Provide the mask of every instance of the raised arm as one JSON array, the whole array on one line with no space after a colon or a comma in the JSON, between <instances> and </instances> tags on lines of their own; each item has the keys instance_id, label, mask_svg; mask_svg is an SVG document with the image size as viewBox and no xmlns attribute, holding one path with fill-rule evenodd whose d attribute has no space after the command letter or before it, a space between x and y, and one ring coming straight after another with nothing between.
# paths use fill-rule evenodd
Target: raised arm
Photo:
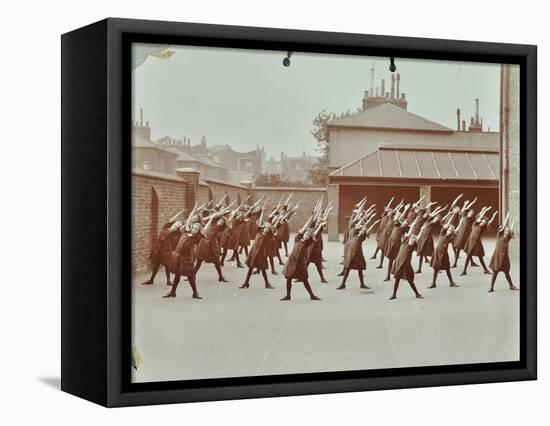
<instances>
[{"instance_id":1,"label":"raised arm","mask_svg":"<svg viewBox=\"0 0 550 426\"><path fill-rule=\"evenodd\" d=\"M488 221L487 225L488 227L492 224L498 213L499 212L495 211L492 216L490 220Z\"/></svg>"},{"instance_id":2,"label":"raised arm","mask_svg":"<svg viewBox=\"0 0 550 426\"><path fill-rule=\"evenodd\" d=\"M458 201L463 197L463 193L462 193L456 197L453 201L450 208L451 210L458 205Z\"/></svg>"},{"instance_id":3,"label":"raised arm","mask_svg":"<svg viewBox=\"0 0 550 426\"><path fill-rule=\"evenodd\" d=\"M169 222L173 222L181 215L187 210L185 209L183 209L170 219Z\"/></svg>"}]
</instances>

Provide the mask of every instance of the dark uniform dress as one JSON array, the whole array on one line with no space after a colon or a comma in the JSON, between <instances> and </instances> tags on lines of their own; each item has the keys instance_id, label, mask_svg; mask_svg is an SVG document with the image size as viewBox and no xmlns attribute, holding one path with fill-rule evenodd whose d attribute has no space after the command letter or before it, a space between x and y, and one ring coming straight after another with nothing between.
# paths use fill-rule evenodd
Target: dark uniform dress
<instances>
[{"instance_id":1,"label":"dark uniform dress","mask_svg":"<svg viewBox=\"0 0 550 426\"><path fill-rule=\"evenodd\" d=\"M269 241L273 236L271 232L264 234L261 227L257 227L256 237L252 245L247 258L246 263L249 268L256 268L262 270L268 270L268 259L267 248Z\"/></svg>"},{"instance_id":2,"label":"dark uniform dress","mask_svg":"<svg viewBox=\"0 0 550 426\"><path fill-rule=\"evenodd\" d=\"M358 270L362 270L366 269L366 262L363 254L362 245L367 236L365 233L361 233L358 229L353 228L350 232L348 236L348 240L346 249L344 255L344 268L349 270L353 269Z\"/></svg>"},{"instance_id":3,"label":"dark uniform dress","mask_svg":"<svg viewBox=\"0 0 550 426\"><path fill-rule=\"evenodd\" d=\"M208 263L220 263L221 253L219 242L219 236L222 235L226 228L226 223L214 226L212 230L209 234L207 238L200 240L196 251L196 260Z\"/></svg>"},{"instance_id":4,"label":"dark uniform dress","mask_svg":"<svg viewBox=\"0 0 550 426\"><path fill-rule=\"evenodd\" d=\"M183 233L180 238L172 256L171 272L177 275L190 277L194 277L195 255L195 247L204 236L200 232L191 236L187 233Z\"/></svg>"},{"instance_id":5,"label":"dark uniform dress","mask_svg":"<svg viewBox=\"0 0 550 426\"><path fill-rule=\"evenodd\" d=\"M482 242L482 236L487 228L486 224L482 225L476 221L472 226L471 232L465 247L464 250L468 255L473 256L482 257L485 255L484 248Z\"/></svg>"},{"instance_id":6,"label":"dark uniform dress","mask_svg":"<svg viewBox=\"0 0 550 426\"><path fill-rule=\"evenodd\" d=\"M491 270L495 273L499 272L510 273L510 262L508 248L510 239L512 239L512 233L508 234L508 236L504 236L504 231L499 231L497 234L497 238L495 247L489 266Z\"/></svg>"},{"instance_id":7,"label":"dark uniform dress","mask_svg":"<svg viewBox=\"0 0 550 426\"><path fill-rule=\"evenodd\" d=\"M285 221L281 223L279 228L278 230L278 234L280 242L288 243L290 238L290 230L288 220L285 220Z\"/></svg>"},{"instance_id":8,"label":"dark uniform dress","mask_svg":"<svg viewBox=\"0 0 550 426\"><path fill-rule=\"evenodd\" d=\"M298 233L295 238L294 241L293 249L283 270L283 274L286 279L295 279L302 282L308 280L308 271L307 269L310 259L309 260L310 248L315 242L313 237L306 241L301 240L303 233Z\"/></svg>"},{"instance_id":9,"label":"dark uniform dress","mask_svg":"<svg viewBox=\"0 0 550 426\"><path fill-rule=\"evenodd\" d=\"M434 242L432 234L434 227L439 223L433 223L430 221L421 229L420 234L417 241L417 256L432 256L434 249Z\"/></svg>"},{"instance_id":10,"label":"dark uniform dress","mask_svg":"<svg viewBox=\"0 0 550 426\"><path fill-rule=\"evenodd\" d=\"M379 247L380 241L384 232L385 227L387 222L390 217L391 216L387 213L389 212L384 211L380 220L379 224L376 239L378 249Z\"/></svg>"},{"instance_id":11,"label":"dark uniform dress","mask_svg":"<svg viewBox=\"0 0 550 426\"><path fill-rule=\"evenodd\" d=\"M454 232L447 236L447 229L442 228L435 250L430 263L431 267L435 270L446 270L450 269L450 261L448 251L448 246L455 236Z\"/></svg>"},{"instance_id":12,"label":"dark uniform dress","mask_svg":"<svg viewBox=\"0 0 550 426\"><path fill-rule=\"evenodd\" d=\"M174 222L168 222L163 227L159 234L157 241L150 255L150 260L155 265L160 264L169 268L172 260L172 253L176 246L182 233L178 230L172 232L170 229Z\"/></svg>"},{"instance_id":13,"label":"dark uniform dress","mask_svg":"<svg viewBox=\"0 0 550 426\"><path fill-rule=\"evenodd\" d=\"M321 264L323 259L322 254L323 248L324 246L322 236L322 229L314 240L309 246L309 263L317 264ZM311 234L313 234L314 230L310 229Z\"/></svg>"},{"instance_id":14,"label":"dark uniform dress","mask_svg":"<svg viewBox=\"0 0 550 426\"><path fill-rule=\"evenodd\" d=\"M404 279L410 282L414 282L414 271L411 264L411 260L412 254L416 248L416 243L411 245L409 243L407 238L404 238L399 247L398 253L393 264L392 271L395 279Z\"/></svg>"},{"instance_id":15,"label":"dark uniform dress","mask_svg":"<svg viewBox=\"0 0 550 426\"><path fill-rule=\"evenodd\" d=\"M413 228L412 227L411 232L414 236L415 234L417 237L421 230L424 223L428 220L429 216L425 217L424 218L425 210L426 209L423 209L418 212L413 220L417 220L416 221ZM409 222L410 225L413 222Z\"/></svg>"},{"instance_id":16,"label":"dark uniform dress","mask_svg":"<svg viewBox=\"0 0 550 426\"><path fill-rule=\"evenodd\" d=\"M277 229L277 233L276 235L271 232L270 233L270 239L268 240L267 249L267 255L272 258L277 257L278 251L280 249L281 245L281 240L280 242L278 231L280 227L280 224L278 224Z\"/></svg>"},{"instance_id":17,"label":"dark uniform dress","mask_svg":"<svg viewBox=\"0 0 550 426\"><path fill-rule=\"evenodd\" d=\"M384 252L388 242L388 240L393 229L394 221L393 216L389 215L387 221L386 219L385 225L379 240L378 241L378 248Z\"/></svg>"},{"instance_id":18,"label":"dark uniform dress","mask_svg":"<svg viewBox=\"0 0 550 426\"><path fill-rule=\"evenodd\" d=\"M257 222L261 214L261 211L259 212L252 213L246 227L247 227L248 235L250 241L254 241L257 231Z\"/></svg>"},{"instance_id":19,"label":"dark uniform dress","mask_svg":"<svg viewBox=\"0 0 550 426\"><path fill-rule=\"evenodd\" d=\"M237 250L240 239L241 232L243 227L246 222L242 219L234 219L233 223L231 228L228 227L224 232L223 242L222 245L223 249L230 250Z\"/></svg>"},{"instance_id":20,"label":"dark uniform dress","mask_svg":"<svg viewBox=\"0 0 550 426\"><path fill-rule=\"evenodd\" d=\"M384 253L387 258L392 260L396 258L400 250L401 241L404 234L408 231L409 227L407 226L403 226L399 221L395 221L390 235L387 241L386 247Z\"/></svg>"},{"instance_id":21,"label":"dark uniform dress","mask_svg":"<svg viewBox=\"0 0 550 426\"><path fill-rule=\"evenodd\" d=\"M249 230L249 224L248 226L249 220L244 220L241 226L241 228L239 234L239 240L238 245L243 247L247 247L250 245Z\"/></svg>"},{"instance_id":22,"label":"dark uniform dress","mask_svg":"<svg viewBox=\"0 0 550 426\"><path fill-rule=\"evenodd\" d=\"M471 233L473 223L475 222L475 215L470 216L472 217L467 217L467 211L461 214L463 218L462 223L457 231L456 237L454 239L453 245L455 249L465 250L466 245L469 237Z\"/></svg>"},{"instance_id":23,"label":"dark uniform dress","mask_svg":"<svg viewBox=\"0 0 550 426\"><path fill-rule=\"evenodd\" d=\"M344 233L343 244L345 245L348 241L349 235L352 230L353 230L355 225L354 220L354 214L353 211L348 220L348 221L345 232Z\"/></svg>"}]
</instances>

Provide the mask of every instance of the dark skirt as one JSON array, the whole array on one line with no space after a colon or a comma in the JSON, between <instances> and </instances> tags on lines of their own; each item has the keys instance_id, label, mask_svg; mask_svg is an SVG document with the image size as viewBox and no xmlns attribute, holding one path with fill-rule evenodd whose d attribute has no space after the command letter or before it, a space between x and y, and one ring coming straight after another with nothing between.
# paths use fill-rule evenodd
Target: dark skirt
<instances>
[{"instance_id":1,"label":"dark skirt","mask_svg":"<svg viewBox=\"0 0 550 426\"><path fill-rule=\"evenodd\" d=\"M496 243L494 251L490 261L489 268L494 272L501 272L510 273L510 261L508 251L508 246L510 237L504 237L501 232L498 234Z\"/></svg>"},{"instance_id":2,"label":"dark skirt","mask_svg":"<svg viewBox=\"0 0 550 426\"><path fill-rule=\"evenodd\" d=\"M450 269L450 261L448 251L448 246L453 237L454 236L450 236L442 235L439 239L430 262L431 268L438 270L445 270Z\"/></svg>"}]
</instances>

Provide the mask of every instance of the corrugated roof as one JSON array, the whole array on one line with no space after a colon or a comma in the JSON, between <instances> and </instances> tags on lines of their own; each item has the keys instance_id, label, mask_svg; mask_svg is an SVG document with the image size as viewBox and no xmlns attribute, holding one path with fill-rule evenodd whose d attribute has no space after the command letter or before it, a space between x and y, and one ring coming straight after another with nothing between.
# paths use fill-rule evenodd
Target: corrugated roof
<instances>
[{"instance_id":1,"label":"corrugated roof","mask_svg":"<svg viewBox=\"0 0 550 426\"><path fill-rule=\"evenodd\" d=\"M389 103L386 103L379 106L355 113L349 116L334 120L327 125L331 126L388 129L440 132L452 133L454 131L447 127L431 121L409 112L402 108Z\"/></svg>"},{"instance_id":2,"label":"corrugated roof","mask_svg":"<svg viewBox=\"0 0 550 426\"><path fill-rule=\"evenodd\" d=\"M348 176L417 179L442 179L477 180L498 180L499 170L499 151L468 149L455 147L451 148L444 148L421 146L417 147L405 146L381 146L363 157L331 173L330 176Z\"/></svg>"}]
</instances>

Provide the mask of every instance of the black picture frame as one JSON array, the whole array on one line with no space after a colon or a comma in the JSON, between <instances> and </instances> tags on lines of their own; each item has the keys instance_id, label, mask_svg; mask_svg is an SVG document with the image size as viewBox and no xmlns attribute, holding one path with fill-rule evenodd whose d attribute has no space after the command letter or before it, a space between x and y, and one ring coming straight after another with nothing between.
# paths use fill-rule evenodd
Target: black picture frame
<instances>
[{"instance_id":1,"label":"black picture frame","mask_svg":"<svg viewBox=\"0 0 550 426\"><path fill-rule=\"evenodd\" d=\"M63 35L62 48L62 390L108 407L311 394L527 380L537 378L537 275L536 181L537 125L537 46L525 45L259 28L109 18ZM130 44L140 42L330 53L389 57L518 64L520 68L520 203L521 224L520 361L514 362L321 373L132 384L130 380L130 219L130 83Z\"/></svg>"}]
</instances>

